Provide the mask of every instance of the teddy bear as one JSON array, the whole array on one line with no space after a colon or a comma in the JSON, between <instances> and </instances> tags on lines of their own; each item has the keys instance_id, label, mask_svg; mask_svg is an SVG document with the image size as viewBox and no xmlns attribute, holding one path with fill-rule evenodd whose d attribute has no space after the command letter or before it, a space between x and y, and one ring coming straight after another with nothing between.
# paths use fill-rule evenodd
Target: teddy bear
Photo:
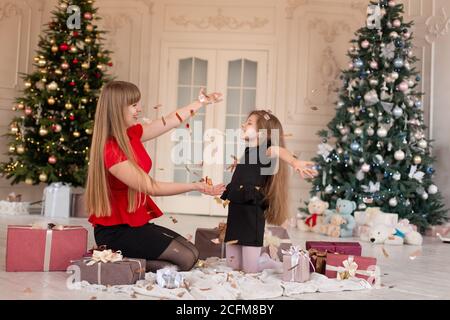
<instances>
[{"instance_id":1,"label":"teddy bear","mask_svg":"<svg viewBox=\"0 0 450 320\"><path fill-rule=\"evenodd\" d=\"M323 233L331 237L333 237L337 238L341 236L341 225L345 224L346 222L345 218L342 215L338 214L332 214L330 218L330 223L326 225L322 226L326 229L322 229Z\"/></svg>"},{"instance_id":2,"label":"teddy bear","mask_svg":"<svg viewBox=\"0 0 450 320\"><path fill-rule=\"evenodd\" d=\"M303 231L307 231L311 232L320 233L320 229L324 222L324 216L329 206L327 202L321 200L317 197L312 197L308 204L308 208L309 216L307 216L305 220L298 221L298 227Z\"/></svg>"},{"instance_id":3,"label":"teddy bear","mask_svg":"<svg viewBox=\"0 0 450 320\"><path fill-rule=\"evenodd\" d=\"M340 215L345 221L340 225L340 229L339 236L342 237L351 237L353 234L353 230L356 224L353 216L351 215L356 208L356 202L342 199L338 199L336 205L335 213L326 216L324 223L327 227L321 228L322 233L328 234L328 225L330 225L333 218L335 214Z\"/></svg>"},{"instance_id":4,"label":"teddy bear","mask_svg":"<svg viewBox=\"0 0 450 320\"><path fill-rule=\"evenodd\" d=\"M420 233L414 230L408 219L403 219L394 227L383 224L377 224L371 228L368 237L370 242L376 244L399 245L407 244L412 245L422 245L423 239Z\"/></svg>"}]
</instances>

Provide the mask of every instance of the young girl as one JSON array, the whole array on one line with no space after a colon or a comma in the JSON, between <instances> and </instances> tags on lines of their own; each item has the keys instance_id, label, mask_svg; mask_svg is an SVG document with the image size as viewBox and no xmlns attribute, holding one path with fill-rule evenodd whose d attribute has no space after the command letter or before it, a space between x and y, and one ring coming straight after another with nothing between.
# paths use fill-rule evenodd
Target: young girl
<instances>
[{"instance_id":1,"label":"young girl","mask_svg":"<svg viewBox=\"0 0 450 320\"><path fill-rule=\"evenodd\" d=\"M267 254L261 255L266 219L270 224L281 225L289 218L287 197L288 191L288 166L290 166L303 177L312 177L318 173L311 168L313 163L296 159L285 147L283 128L279 120L271 113L262 110L258 110L251 112L242 127L244 140L249 144L240 162L235 168L231 181L222 195L221 199L230 201L229 206L225 242L238 242L234 244L227 244L226 249L227 264L234 269L252 273L259 272L267 268L280 267Z\"/></svg>"},{"instance_id":2,"label":"young girl","mask_svg":"<svg viewBox=\"0 0 450 320\"><path fill-rule=\"evenodd\" d=\"M209 195L221 195L224 189L224 185L210 186L205 183L176 183L153 181L148 174L152 166L152 162L144 147L143 142L153 139L178 126L200 108L208 104L219 102L221 94L215 93L206 96L201 90L198 100L162 118L143 125L138 122L139 114L141 112L140 91L134 84L121 81L111 81L103 87L98 101L90 155L86 193L87 208L90 215L89 220L94 227L94 234L97 245L106 245L108 249L121 250L126 257L147 259L148 270L154 271L168 264L177 265L180 270L190 270L195 264L198 258L198 252L194 245L174 231L148 222L162 215L161 211L149 196L169 196L197 190Z\"/></svg>"}]
</instances>

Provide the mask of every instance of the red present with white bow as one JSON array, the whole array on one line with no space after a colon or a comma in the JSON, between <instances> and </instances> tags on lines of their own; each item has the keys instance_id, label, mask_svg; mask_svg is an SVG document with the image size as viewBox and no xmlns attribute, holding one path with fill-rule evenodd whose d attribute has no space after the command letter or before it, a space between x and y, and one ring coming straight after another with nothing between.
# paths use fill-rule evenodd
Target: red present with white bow
<instances>
[{"instance_id":1,"label":"red present with white bow","mask_svg":"<svg viewBox=\"0 0 450 320\"><path fill-rule=\"evenodd\" d=\"M283 256L283 281L300 282L305 282L310 280L310 265L313 266L308 252L303 250L296 246L291 246L289 250L282 250Z\"/></svg>"},{"instance_id":2,"label":"red present with white bow","mask_svg":"<svg viewBox=\"0 0 450 320\"><path fill-rule=\"evenodd\" d=\"M364 279L370 284L374 286L378 286L381 284L380 279L380 268L376 264L376 258L349 255L333 254L327 254L326 267L325 275L329 278L335 278L339 280L358 278Z\"/></svg>"},{"instance_id":3,"label":"red present with white bow","mask_svg":"<svg viewBox=\"0 0 450 320\"><path fill-rule=\"evenodd\" d=\"M7 237L6 262L6 271L10 272L19 271L65 271L69 265L71 260L79 259L87 252L87 230L80 226L67 226L51 224L35 224L33 225L12 225L8 226Z\"/></svg>"}]
</instances>

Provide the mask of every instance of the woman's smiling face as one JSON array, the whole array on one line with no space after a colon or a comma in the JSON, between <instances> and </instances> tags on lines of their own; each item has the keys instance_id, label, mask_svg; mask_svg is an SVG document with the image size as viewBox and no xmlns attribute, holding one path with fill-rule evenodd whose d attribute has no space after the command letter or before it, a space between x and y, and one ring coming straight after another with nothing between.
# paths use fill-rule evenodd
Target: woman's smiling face
<instances>
[{"instance_id":1,"label":"woman's smiling face","mask_svg":"<svg viewBox=\"0 0 450 320\"><path fill-rule=\"evenodd\" d=\"M245 141L252 142L256 141L258 137L258 132L257 123L258 117L255 115L251 115L251 116L247 118L246 122L245 122L241 125L242 133L242 137Z\"/></svg>"},{"instance_id":2,"label":"woman's smiling face","mask_svg":"<svg viewBox=\"0 0 450 320\"><path fill-rule=\"evenodd\" d=\"M139 115L142 112L141 101L138 101L137 103L130 105L125 108L124 109L124 119L127 126L128 127L132 126L138 123Z\"/></svg>"}]
</instances>

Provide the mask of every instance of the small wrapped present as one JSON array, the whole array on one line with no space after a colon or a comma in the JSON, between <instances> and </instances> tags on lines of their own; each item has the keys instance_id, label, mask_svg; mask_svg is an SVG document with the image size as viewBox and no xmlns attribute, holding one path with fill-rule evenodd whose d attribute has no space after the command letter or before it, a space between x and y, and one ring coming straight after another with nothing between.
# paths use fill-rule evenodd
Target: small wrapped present
<instances>
[{"instance_id":1,"label":"small wrapped present","mask_svg":"<svg viewBox=\"0 0 450 320\"><path fill-rule=\"evenodd\" d=\"M437 234L439 234L443 237L450 236L450 224L444 224L442 225L435 225L430 227L426 229L425 234L426 236L437 237L438 237Z\"/></svg>"},{"instance_id":2,"label":"small wrapped present","mask_svg":"<svg viewBox=\"0 0 450 320\"><path fill-rule=\"evenodd\" d=\"M300 282L307 282L310 278L310 264L312 267L312 263L308 253L300 248L292 245L288 251L282 249L283 257L283 281Z\"/></svg>"},{"instance_id":3,"label":"small wrapped present","mask_svg":"<svg viewBox=\"0 0 450 320\"><path fill-rule=\"evenodd\" d=\"M6 262L6 271L10 272L19 271L65 271L69 265L71 260L80 259L87 250L87 230L80 226L66 226L43 223L28 226L22 225L12 225L8 226L7 237Z\"/></svg>"},{"instance_id":4,"label":"small wrapped present","mask_svg":"<svg viewBox=\"0 0 450 320\"><path fill-rule=\"evenodd\" d=\"M178 288L183 284L184 280L184 278L182 274L176 271L177 270L173 267L168 267L161 269L157 270L156 275L156 281L159 286L163 288L174 289L174 288Z\"/></svg>"},{"instance_id":5,"label":"small wrapped present","mask_svg":"<svg viewBox=\"0 0 450 320\"><path fill-rule=\"evenodd\" d=\"M272 226L266 228L264 236L264 241L262 251L262 253L268 253L271 258L277 261L281 261L283 259L283 255L282 250L288 251L292 245L292 242L290 238L286 229L282 227Z\"/></svg>"},{"instance_id":6,"label":"small wrapped present","mask_svg":"<svg viewBox=\"0 0 450 320\"><path fill-rule=\"evenodd\" d=\"M92 257L80 259L81 260L72 261L71 269L73 270L78 269L79 281L86 281L91 284L112 285L126 285L135 284L137 281L145 278L146 259L139 259L123 258L121 252L108 249L102 251L94 250Z\"/></svg>"},{"instance_id":7,"label":"small wrapped present","mask_svg":"<svg viewBox=\"0 0 450 320\"><path fill-rule=\"evenodd\" d=\"M63 217L67 218L70 217L71 197L71 189L69 185L60 182L56 182L51 184L44 189L44 204L42 208L44 216L53 218L56 217Z\"/></svg>"},{"instance_id":8,"label":"small wrapped present","mask_svg":"<svg viewBox=\"0 0 450 320\"><path fill-rule=\"evenodd\" d=\"M204 260L209 257L218 257L223 258L225 257L226 249L224 241L226 229L226 223L219 223L218 227L214 228L197 228L195 236L195 245L199 251L199 259Z\"/></svg>"},{"instance_id":9,"label":"small wrapped present","mask_svg":"<svg viewBox=\"0 0 450 320\"><path fill-rule=\"evenodd\" d=\"M379 286L380 284L380 270L376 263L376 258L337 254L331 254L327 254L326 271L325 275L329 278L336 278L340 280L355 278L361 278L367 281L372 285Z\"/></svg>"},{"instance_id":10,"label":"small wrapped present","mask_svg":"<svg viewBox=\"0 0 450 320\"><path fill-rule=\"evenodd\" d=\"M306 250L308 250L312 262L315 268L315 272L325 274L325 268L327 253L335 253L351 255L360 256L362 251L361 245L357 242L337 242L315 241L306 241Z\"/></svg>"}]
</instances>

